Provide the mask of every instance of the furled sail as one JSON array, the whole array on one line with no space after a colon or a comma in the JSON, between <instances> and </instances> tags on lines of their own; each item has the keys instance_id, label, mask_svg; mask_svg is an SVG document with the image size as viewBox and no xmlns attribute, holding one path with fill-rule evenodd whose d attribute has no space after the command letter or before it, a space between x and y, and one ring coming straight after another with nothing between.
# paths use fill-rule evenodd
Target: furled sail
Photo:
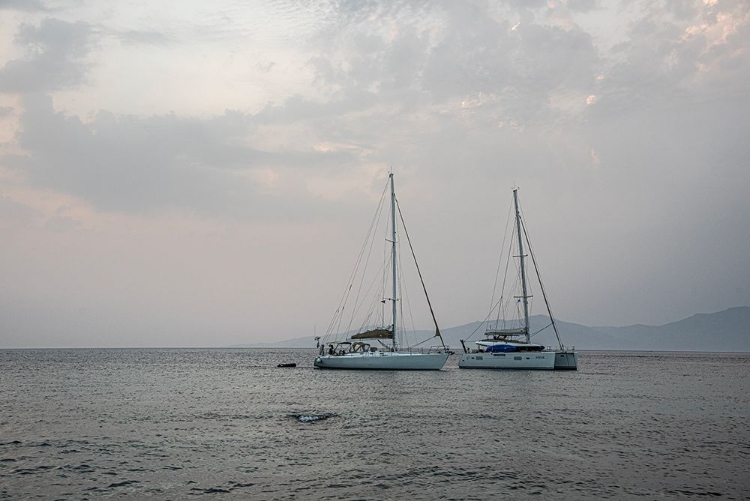
<instances>
[{"instance_id":1,"label":"furled sail","mask_svg":"<svg viewBox=\"0 0 750 501\"><path fill-rule=\"evenodd\" d=\"M515 336L524 335L528 332L526 328L518 328L516 329L495 329L487 330L485 333L486 336L500 337L509 336Z\"/></svg>"}]
</instances>

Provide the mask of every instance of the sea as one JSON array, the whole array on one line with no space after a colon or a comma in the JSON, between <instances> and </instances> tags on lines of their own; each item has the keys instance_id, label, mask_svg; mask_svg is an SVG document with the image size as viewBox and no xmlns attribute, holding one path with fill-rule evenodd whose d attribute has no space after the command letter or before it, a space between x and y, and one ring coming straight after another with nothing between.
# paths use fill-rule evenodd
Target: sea
<instances>
[{"instance_id":1,"label":"sea","mask_svg":"<svg viewBox=\"0 0 750 501\"><path fill-rule=\"evenodd\" d=\"M458 353L439 372L327 371L313 369L314 349L21 349L0 351L0 499L127 499L390 500L583 499L750 499L750 354L625 352L580 352L578 371L494 371L458 369ZM279 363L297 363L295 368L278 368Z\"/></svg>"}]
</instances>

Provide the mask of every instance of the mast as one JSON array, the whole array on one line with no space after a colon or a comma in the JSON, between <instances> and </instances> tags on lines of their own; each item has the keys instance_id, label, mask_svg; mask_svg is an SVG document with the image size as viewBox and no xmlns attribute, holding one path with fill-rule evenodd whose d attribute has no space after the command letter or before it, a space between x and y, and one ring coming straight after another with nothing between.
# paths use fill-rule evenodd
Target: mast
<instances>
[{"instance_id":1,"label":"mast","mask_svg":"<svg viewBox=\"0 0 750 501\"><path fill-rule=\"evenodd\" d=\"M530 343L530 328L529 323L528 300L526 278L524 259L523 243L521 223L521 220L516 187L513 191L514 201L516 213L516 219L520 260L520 265L522 284L522 297L524 310L525 330L526 343Z\"/></svg>"},{"instance_id":2,"label":"mast","mask_svg":"<svg viewBox=\"0 0 750 501\"><path fill-rule=\"evenodd\" d=\"M392 247L391 253L392 255L392 311L393 347L394 351L397 351L397 338L396 334L397 316L397 267L396 244L396 222L395 213L396 211L395 200L394 179L392 171L389 175L391 190L391 203Z\"/></svg>"}]
</instances>

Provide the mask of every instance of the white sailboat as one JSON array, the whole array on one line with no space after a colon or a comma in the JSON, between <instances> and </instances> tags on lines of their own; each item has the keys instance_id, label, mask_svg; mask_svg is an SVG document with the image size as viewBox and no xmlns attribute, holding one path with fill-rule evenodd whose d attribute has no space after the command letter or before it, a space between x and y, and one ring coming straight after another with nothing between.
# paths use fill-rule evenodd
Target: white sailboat
<instances>
[{"instance_id":1,"label":"white sailboat","mask_svg":"<svg viewBox=\"0 0 750 501\"><path fill-rule=\"evenodd\" d=\"M319 353L314 362L314 367L322 369L375 370L441 370L449 355L449 349L444 343L415 258L415 264L435 328L434 336L440 340L440 346L421 348L404 346L399 340L401 332L398 322L398 313L400 304L398 283L396 214L397 202L394 186L393 172L389 176L390 194L390 250L392 297L386 299L383 292L377 302L383 305L391 301L391 324L384 326L382 320L376 325L363 325L359 332L353 334L347 329L348 334L335 334L335 329L340 325L346 309L346 301L358 274L356 268L341 304L335 315L325 339L317 338ZM358 261L359 266L364 254L369 255L367 248L377 225L373 224ZM354 314L361 309L361 304L356 304L350 308ZM403 229L414 257L414 252L403 224ZM384 204L382 197L375 220ZM355 304L360 295L358 291ZM359 291L363 290L360 282ZM371 315L366 315L368 321Z\"/></svg>"},{"instance_id":2,"label":"white sailboat","mask_svg":"<svg viewBox=\"0 0 750 501\"><path fill-rule=\"evenodd\" d=\"M490 316L496 306L498 310L498 320L485 330L485 339L475 342L476 348L469 350L462 339L464 353L459 362L459 367L469 369L526 369L549 370L560 369L577 370L577 351L564 347L551 312L544 288L540 278L539 283L549 315L550 323L547 327L553 327L559 347L554 349L547 348L543 345L531 342L531 336L529 316L529 302L530 296L528 292L524 248L524 235L528 239L519 209L517 189L514 189L515 222L518 245L521 295L504 298L511 301L517 311L519 303L522 307L523 322L520 326L516 324L510 327L505 319L499 320L503 297L492 309ZM530 253L538 278L539 273L533 253L529 244Z\"/></svg>"}]
</instances>

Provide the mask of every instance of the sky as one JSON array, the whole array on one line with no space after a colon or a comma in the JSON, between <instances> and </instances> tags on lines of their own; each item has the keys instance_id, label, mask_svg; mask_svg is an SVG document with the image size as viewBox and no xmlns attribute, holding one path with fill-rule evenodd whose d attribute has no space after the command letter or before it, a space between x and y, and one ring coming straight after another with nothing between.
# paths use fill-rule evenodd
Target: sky
<instances>
[{"instance_id":1,"label":"sky","mask_svg":"<svg viewBox=\"0 0 750 501\"><path fill-rule=\"evenodd\" d=\"M131 2L0 0L0 348L37 347L222 346L312 336L329 325L390 170L394 172L397 194L439 323L444 329L486 317L513 186L517 188L553 312L561 320L592 326L657 325L750 303L750 4L746 0L660 1L549 0L465 1L135 1Z\"/></svg>"}]
</instances>

